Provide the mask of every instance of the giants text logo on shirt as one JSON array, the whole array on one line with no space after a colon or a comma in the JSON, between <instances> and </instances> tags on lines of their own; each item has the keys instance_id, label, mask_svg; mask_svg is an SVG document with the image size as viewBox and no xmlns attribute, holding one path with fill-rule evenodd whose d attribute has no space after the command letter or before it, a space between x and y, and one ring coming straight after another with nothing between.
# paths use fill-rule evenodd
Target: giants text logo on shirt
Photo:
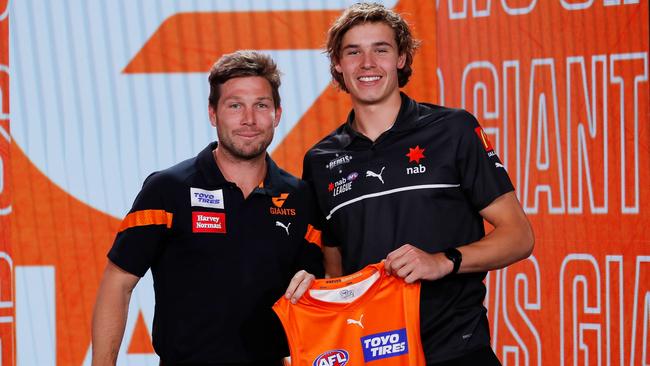
<instances>
[{"instance_id":1,"label":"giants text logo on shirt","mask_svg":"<svg viewBox=\"0 0 650 366\"><path fill-rule=\"evenodd\" d=\"M220 209L224 209L223 191L220 189L212 191L205 190L197 188L192 187L190 188L191 200L191 206L195 207L196 206L203 207Z\"/></svg>"},{"instance_id":2,"label":"giants text logo on shirt","mask_svg":"<svg viewBox=\"0 0 650 366\"><path fill-rule=\"evenodd\" d=\"M397 356L408 353L408 342L405 328L402 329L381 333L366 336L361 338L361 342L364 355L364 360L366 363L372 361L385 358Z\"/></svg>"},{"instance_id":3,"label":"giants text logo on shirt","mask_svg":"<svg viewBox=\"0 0 650 366\"><path fill-rule=\"evenodd\" d=\"M282 215L295 216L297 211L293 208L282 208L285 202L289 195L288 193L282 193L277 197L272 197L272 202L275 207L270 207L269 210L272 215Z\"/></svg>"},{"instance_id":4,"label":"giants text logo on shirt","mask_svg":"<svg viewBox=\"0 0 650 366\"><path fill-rule=\"evenodd\" d=\"M196 233L226 233L226 213L204 212L192 212L192 231Z\"/></svg>"}]
</instances>

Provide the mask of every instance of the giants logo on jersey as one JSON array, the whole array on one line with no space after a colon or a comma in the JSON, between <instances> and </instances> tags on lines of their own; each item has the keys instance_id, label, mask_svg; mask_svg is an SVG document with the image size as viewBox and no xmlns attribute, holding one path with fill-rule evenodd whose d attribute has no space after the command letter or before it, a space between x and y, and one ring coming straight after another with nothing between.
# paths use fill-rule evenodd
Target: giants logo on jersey
<instances>
[{"instance_id":1,"label":"giants logo on jersey","mask_svg":"<svg viewBox=\"0 0 650 366\"><path fill-rule=\"evenodd\" d=\"M315 359L312 366L344 366L348 363L349 357L348 352L342 349L337 349L324 352Z\"/></svg>"},{"instance_id":2,"label":"giants logo on jersey","mask_svg":"<svg viewBox=\"0 0 650 366\"><path fill-rule=\"evenodd\" d=\"M293 208L282 208L285 202L289 195L288 193L282 193L277 197L272 197L272 202L275 207L270 207L269 210L272 215L282 215L295 216L297 211Z\"/></svg>"}]
</instances>

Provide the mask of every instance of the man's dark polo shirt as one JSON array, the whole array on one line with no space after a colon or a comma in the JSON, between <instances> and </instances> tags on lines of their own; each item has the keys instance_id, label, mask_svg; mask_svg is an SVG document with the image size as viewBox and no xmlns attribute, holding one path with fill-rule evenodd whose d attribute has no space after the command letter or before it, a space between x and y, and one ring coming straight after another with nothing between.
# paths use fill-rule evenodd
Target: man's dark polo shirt
<instances>
[{"instance_id":1,"label":"man's dark polo shirt","mask_svg":"<svg viewBox=\"0 0 650 366\"><path fill-rule=\"evenodd\" d=\"M282 326L270 307L285 291L292 276L302 268L319 276L323 273L320 248L304 239L310 234L314 208L312 192L306 184L282 170L267 156L267 174L263 183L245 199L240 189L223 177L212 155L217 143L211 143L196 157L149 176L145 182L122 226L108 255L109 259L124 270L141 277L151 268L153 277L156 303L153 330L154 348L166 365L179 363L206 364L245 363L279 359L289 354Z\"/></svg>"},{"instance_id":2,"label":"man's dark polo shirt","mask_svg":"<svg viewBox=\"0 0 650 366\"><path fill-rule=\"evenodd\" d=\"M386 258L388 253L408 243L430 253L439 252L479 240L485 235L483 220L479 212L501 195L513 190L506 171L475 118L465 111L417 103L402 93L402 105L394 125L374 142L353 130L354 112L350 114L348 121L318 143L308 152L304 160L303 177L315 190L322 215L323 245L341 245L344 273L349 274ZM421 296L421 334L427 362L434 362L457 357L477 347L489 345L489 330L483 302L485 296L484 273L451 275L436 281L423 281Z\"/></svg>"}]
</instances>

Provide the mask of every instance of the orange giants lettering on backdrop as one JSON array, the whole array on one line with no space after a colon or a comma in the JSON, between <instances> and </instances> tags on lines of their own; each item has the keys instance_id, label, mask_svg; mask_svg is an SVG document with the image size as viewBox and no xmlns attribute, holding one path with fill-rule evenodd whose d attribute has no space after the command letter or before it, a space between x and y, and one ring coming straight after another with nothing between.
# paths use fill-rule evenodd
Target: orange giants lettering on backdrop
<instances>
[{"instance_id":1,"label":"orange giants lettering on backdrop","mask_svg":"<svg viewBox=\"0 0 650 366\"><path fill-rule=\"evenodd\" d=\"M466 108L476 115L515 184L520 201L532 220L538 241L533 257L504 270L489 273L487 304L492 328L493 346L504 364L538 365L587 364L635 365L649 363L648 344L650 305L649 201L650 150L648 75L648 1L581 0L452 0L430 1L401 0L395 10L406 14L423 45L415 60L415 72L406 92L417 99ZM35 167L16 144L4 138L7 148L1 148L3 185L0 208L11 207L11 227L1 220L0 265L0 305L12 303L12 266L50 266L54 269L56 361L60 365L81 365L90 347L90 320L97 287L119 220L84 204L58 187ZM178 13L165 20L122 71L129 74L206 72L216 58L239 47L270 50L321 49L329 23L340 13L336 11L208 12ZM272 153L279 164L299 175L303 152L345 119L350 106L345 94L328 87ZM139 312L127 352L151 353L149 329ZM3 364L12 364L13 324L0 323ZM3 131L8 131L8 71L0 77L2 91ZM2 65L8 65L8 18L1 21ZM0 308L0 319L13 319L13 307ZM7 166L11 167L11 179L4 179ZM7 8L7 1L0 1L0 11Z\"/></svg>"}]
</instances>

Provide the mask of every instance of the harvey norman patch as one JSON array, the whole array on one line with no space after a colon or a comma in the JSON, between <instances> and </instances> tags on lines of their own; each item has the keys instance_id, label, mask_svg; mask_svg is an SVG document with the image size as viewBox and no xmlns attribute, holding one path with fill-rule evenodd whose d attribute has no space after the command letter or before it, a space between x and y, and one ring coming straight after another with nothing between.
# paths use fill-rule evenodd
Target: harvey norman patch
<instances>
[{"instance_id":1,"label":"harvey norman patch","mask_svg":"<svg viewBox=\"0 0 650 366\"><path fill-rule=\"evenodd\" d=\"M195 233L226 233L226 213L206 212L192 212L192 231Z\"/></svg>"},{"instance_id":2,"label":"harvey norman patch","mask_svg":"<svg viewBox=\"0 0 650 366\"><path fill-rule=\"evenodd\" d=\"M408 353L408 342L405 328L401 329L369 335L361 338L361 343L364 356L365 363L380 359L399 356Z\"/></svg>"},{"instance_id":3,"label":"harvey norman patch","mask_svg":"<svg viewBox=\"0 0 650 366\"><path fill-rule=\"evenodd\" d=\"M191 202L191 206L196 207L196 206L201 207L213 208L220 209L224 209L223 191L221 189L210 191L192 187L190 187Z\"/></svg>"}]
</instances>

